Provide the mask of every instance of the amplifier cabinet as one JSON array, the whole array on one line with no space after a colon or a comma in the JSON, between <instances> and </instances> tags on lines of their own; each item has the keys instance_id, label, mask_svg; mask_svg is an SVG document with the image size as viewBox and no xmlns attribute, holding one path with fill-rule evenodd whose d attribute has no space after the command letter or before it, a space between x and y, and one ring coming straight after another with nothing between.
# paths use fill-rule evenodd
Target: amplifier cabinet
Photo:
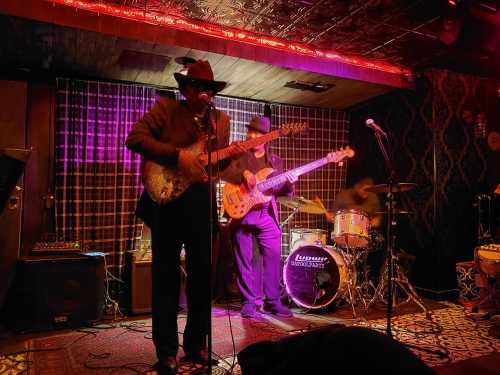
<instances>
[{"instance_id":1,"label":"amplifier cabinet","mask_svg":"<svg viewBox=\"0 0 500 375\"><path fill-rule=\"evenodd\" d=\"M152 264L151 260L139 260L132 263L131 276L131 313L135 314L150 313L152 304L152 272L151 270Z\"/></svg>"},{"instance_id":2,"label":"amplifier cabinet","mask_svg":"<svg viewBox=\"0 0 500 375\"><path fill-rule=\"evenodd\" d=\"M35 331L47 329L73 327L82 325L88 322L101 320L104 305L105 285L105 268L103 256L69 255L34 256L22 257L18 261L14 282L9 292L2 315L5 325L17 331Z\"/></svg>"},{"instance_id":3,"label":"amplifier cabinet","mask_svg":"<svg viewBox=\"0 0 500 375\"><path fill-rule=\"evenodd\" d=\"M144 314L151 313L152 309L152 262L150 258L141 257L137 251L129 251L126 255L126 280L128 287L127 297L129 310L131 314ZM187 309L185 290L186 282L184 271L185 263L181 257L181 278L180 282L179 305L180 309Z\"/></svg>"},{"instance_id":4,"label":"amplifier cabinet","mask_svg":"<svg viewBox=\"0 0 500 375\"><path fill-rule=\"evenodd\" d=\"M137 252L131 251L126 254L126 267L128 290L128 302L130 313L135 314L143 314L150 313L152 308L152 263L150 258L143 258L139 257Z\"/></svg>"}]
</instances>

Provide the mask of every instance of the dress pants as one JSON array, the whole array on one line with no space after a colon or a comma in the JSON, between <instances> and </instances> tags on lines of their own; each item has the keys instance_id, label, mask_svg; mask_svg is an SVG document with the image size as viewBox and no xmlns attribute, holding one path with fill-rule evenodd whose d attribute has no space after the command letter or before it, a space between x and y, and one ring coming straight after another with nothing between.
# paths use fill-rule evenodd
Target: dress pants
<instances>
[{"instance_id":1,"label":"dress pants","mask_svg":"<svg viewBox=\"0 0 500 375\"><path fill-rule=\"evenodd\" d=\"M208 186L203 184L191 185L178 199L157 207L152 229L152 311L153 341L156 349L157 355L160 360L168 356L176 355L178 348L178 332L177 319L179 307L180 272L180 251L183 243L185 246L186 256L185 260L187 276L186 285L186 294L188 310L186 326L184 332L183 348L185 352L194 353L206 347L206 337L210 328L210 259L209 246L210 236L208 215L209 209Z\"/></svg>"},{"instance_id":2,"label":"dress pants","mask_svg":"<svg viewBox=\"0 0 500 375\"><path fill-rule=\"evenodd\" d=\"M242 295L242 302L256 304L259 296L259 289L257 285L252 263L253 259L253 238L255 235L262 257L263 291L267 301L272 303L279 301L280 295L280 264L281 232L272 214L272 210L269 203L264 206L252 210L242 219L237 223L234 224L233 237L238 274L237 282Z\"/></svg>"}]
</instances>

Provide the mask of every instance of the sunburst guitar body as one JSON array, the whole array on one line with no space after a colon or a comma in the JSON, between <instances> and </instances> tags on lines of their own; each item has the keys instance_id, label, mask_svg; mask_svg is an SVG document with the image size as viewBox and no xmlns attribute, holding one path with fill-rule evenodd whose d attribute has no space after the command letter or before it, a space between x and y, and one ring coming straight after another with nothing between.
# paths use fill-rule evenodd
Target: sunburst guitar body
<instances>
[{"instance_id":1,"label":"sunburst guitar body","mask_svg":"<svg viewBox=\"0 0 500 375\"><path fill-rule=\"evenodd\" d=\"M270 174L274 171L272 168L266 168L256 173L256 186L251 190L247 188L245 184L236 185L238 184L225 183L223 190L223 207L228 216L234 219L240 219L246 215L252 208L264 204L272 199L271 189L287 181L287 174L291 174L297 177L333 162L340 163L345 157L350 158L354 156L354 152L351 148L347 147L334 152L329 153L327 156L278 175L268 178Z\"/></svg>"}]
</instances>

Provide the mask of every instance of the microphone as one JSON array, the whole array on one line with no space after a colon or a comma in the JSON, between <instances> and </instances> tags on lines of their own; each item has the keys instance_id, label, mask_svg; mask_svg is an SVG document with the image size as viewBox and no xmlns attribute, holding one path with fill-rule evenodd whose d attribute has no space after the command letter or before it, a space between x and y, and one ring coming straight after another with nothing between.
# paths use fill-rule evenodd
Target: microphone
<instances>
[{"instance_id":1,"label":"microphone","mask_svg":"<svg viewBox=\"0 0 500 375\"><path fill-rule=\"evenodd\" d=\"M375 123L373 119L370 118L366 120L366 125L367 127L372 129L376 132L380 133L386 137L387 139L387 134L382 130L380 126Z\"/></svg>"},{"instance_id":2,"label":"microphone","mask_svg":"<svg viewBox=\"0 0 500 375\"><path fill-rule=\"evenodd\" d=\"M200 92L198 96L199 100L203 102L205 104L209 106L213 106L213 104L210 97L207 92Z\"/></svg>"}]
</instances>

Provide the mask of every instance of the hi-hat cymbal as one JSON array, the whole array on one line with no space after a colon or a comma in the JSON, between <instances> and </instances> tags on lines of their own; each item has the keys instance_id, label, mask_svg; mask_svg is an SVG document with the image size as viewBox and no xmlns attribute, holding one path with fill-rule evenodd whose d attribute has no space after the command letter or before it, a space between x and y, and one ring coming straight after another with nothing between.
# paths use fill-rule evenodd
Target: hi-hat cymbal
<instances>
[{"instance_id":1,"label":"hi-hat cymbal","mask_svg":"<svg viewBox=\"0 0 500 375\"><path fill-rule=\"evenodd\" d=\"M298 209L299 212L314 214L323 214L327 211L317 203L311 200L306 199L302 197L277 197L277 201L287 207L294 209Z\"/></svg>"},{"instance_id":2,"label":"hi-hat cymbal","mask_svg":"<svg viewBox=\"0 0 500 375\"><path fill-rule=\"evenodd\" d=\"M392 191L393 193L397 192L401 192L408 191L414 189L417 185L414 183L399 183L392 185ZM389 185L385 184L382 184L378 185L367 186L363 189L366 191L376 193L388 193L389 191Z\"/></svg>"}]
</instances>

